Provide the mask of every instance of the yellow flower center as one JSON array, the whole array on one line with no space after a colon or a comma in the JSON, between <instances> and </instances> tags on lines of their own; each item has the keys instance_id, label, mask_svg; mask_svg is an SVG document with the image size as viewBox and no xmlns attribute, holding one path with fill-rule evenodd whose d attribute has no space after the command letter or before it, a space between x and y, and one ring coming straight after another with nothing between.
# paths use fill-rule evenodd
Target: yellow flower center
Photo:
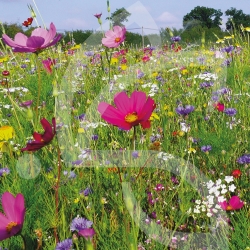
<instances>
[{"instance_id":1,"label":"yellow flower center","mask_svg":"<svg viewBox=\"0 0 250 250\"><path fill-rule=\"evenodd\" d=\"M6 226L6 230L9 234L10 233L13 227L17 226L17 223L15 222L11 222Z\"/></svg>"},{"instance_id":2,"label":"yellow flower center","mask_svg":"<svg viewBox=\"0 0 250 250\"><path fill-rule=\"evenodd\" d=\"M115 42L118 43L122 40L120 39L122 38L118 37L116 39L115 37Z\"/></svg>"},{"instance_id":3,"label":"yellow flower center","mask_svg":"<svg viewBox=\"0 0 250 250\"><path fill-rule=\"evenodd\" d=\"M226 208L227 211L231 211L233 209L232 206L228 205Z\"/></svg>"},{"instance_id":4,"label":"yellow flower center","mask_svg":"<svg viewBox=\"0 0 250 250\"><path fill-rule=\"evenodd\" d=\"M125 116L125 121L129 123L132 123L136 121L137 119L138 121L138 117L137 112L132 112L134 113L129 113L129 114Z\"/></svg>"}]
</instances>

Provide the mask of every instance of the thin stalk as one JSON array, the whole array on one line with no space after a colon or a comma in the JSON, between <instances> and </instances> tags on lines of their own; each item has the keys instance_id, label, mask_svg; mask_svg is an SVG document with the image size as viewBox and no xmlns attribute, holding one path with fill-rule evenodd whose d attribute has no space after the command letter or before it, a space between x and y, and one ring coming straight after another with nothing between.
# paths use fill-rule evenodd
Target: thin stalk
<instances>
[{"instance_id":1,"label":"thin stalk","mask_svg":"<svg viewBox=\"0 0 250 250\"><path fill-rule=\"evenodd\" d=\"M38 95L37 99L36 114L36 125L38 122L38 108L40 100L41 88L41 75L39 63L38 56L38 54L36 54L36 64L37 68L38 80Z\"/></svg>"},{"instance_id":2,"label":"thin stalk","mask_svg":"<svg viewBox=\"0 0 250 250\"><path fill-rule=\"evenodd\" d=\"M55 189L55 215L56 223L58 222L59 218L59 190L60 184L61 168L61 162L60 153L61 155L60 150L58 146L57 150L58 156L58 175L56 184ZM57 230L57 226L55 226L54 231L54 236L56 240L56 243L60 242L59 241Z\"/></svg>"},{"instance_id":3,"label":"thin stalk","mask_svg":"<svg viewBox=\"0 0 250 250\"><path fill-rule=\"evenodd\" d=\"M27 246L25 238L22 234L18 234L21 236L23 243L23 249L26 250L26 246Z\"/></svg>"}]
</instances>

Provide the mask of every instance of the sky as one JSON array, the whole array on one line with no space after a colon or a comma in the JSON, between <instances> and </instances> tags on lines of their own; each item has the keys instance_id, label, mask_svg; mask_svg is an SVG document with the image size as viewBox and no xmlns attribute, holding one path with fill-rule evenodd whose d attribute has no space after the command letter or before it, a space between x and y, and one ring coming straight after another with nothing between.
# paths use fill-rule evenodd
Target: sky
<instances>
[{"instance_id":1,"label":"sky","mask_svg":"<svg viewBox=\"0 0 250 250\"><path fill-rule=\"evenodd\" d=\"M108 21L104 19L108 16L106 0L0 0L0 21L10 23L18 23L20 24L30 16L30 12L27 6L28 4L32 5L34 9L38 8L37 15L38 24L42 26L44 21L47 28L52 21L54 23L58 31L89 30L100 30L100 27L94 15L102 12L103 30L108 30ZM128 0L124 1L120 0L110 0L110 5L111 13L117 9L123 7L128 10L131 14L129 21L124 23L128 30L136 32L141 32L143 27L144 34L154 33L158 33L159 29L169 27L178 29L182 28L182 21L184 16L197 6L202 6L221 10L224 14L227 9L232 7L242 11L246 14L250 14L250 7L249 0L209 0L211 1L203 0ZM222 28L224 28L228 17L223 16L223 21Z\"/></svg>"}]
</instances>

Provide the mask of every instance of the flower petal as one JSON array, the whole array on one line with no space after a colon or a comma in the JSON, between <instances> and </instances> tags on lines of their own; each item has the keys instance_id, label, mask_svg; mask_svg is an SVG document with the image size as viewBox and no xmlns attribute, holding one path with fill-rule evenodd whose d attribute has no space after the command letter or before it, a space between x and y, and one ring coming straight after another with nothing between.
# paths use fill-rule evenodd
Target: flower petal
<instances>
[{"instance_id":1,"label":"flower petal","mask_svg":"<svg viewBox=\"0 0 250 250\"><path fill-rule=\"evenodd\" d=\"M8 219L15 221L16 217L16 214L14 209L15 201L15 197L9 192L5 192L2 196L2 206L5 214Z\"/></svg>"},{"instance_id":2,"label":"flower petal","mask_svg":"<svg viewBox=\"0 0 250 250\"><path fill-rule=\"evenodd\" d=\"M131 107L130 103L131 103L130 99L125 92L121 92L117 94L116 94L114 98L114 102L118 110L123 114L124 114L124 116L131 112L133 112L133 110L131 110L130 105Z\"/></svg>"},{"instance_id":3,"label":"flower petal","mask_svg":"<svg viewBox=\"0 0 250 250\"><path fill-rule=\"evenodd\" d=\"M32 36L28 38L27 41L27 47L36 48L41 48L41 47L44 43L45 39L42 37L34 36Z\"/></svg>"}]
</instances>

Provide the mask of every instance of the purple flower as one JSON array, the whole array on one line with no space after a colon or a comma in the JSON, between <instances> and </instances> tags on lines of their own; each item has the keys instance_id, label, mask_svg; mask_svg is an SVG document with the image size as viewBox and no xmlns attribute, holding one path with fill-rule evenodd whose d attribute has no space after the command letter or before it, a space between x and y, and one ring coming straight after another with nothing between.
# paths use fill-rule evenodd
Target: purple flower
<instances>
[{"instance_id":1,"label":"purple flower","mask_svg":"<svg viewBox=\"0 0 250 250\"><path fill-rule=\"evenodd\" d=\"M192 112L195 109L194 106L190 105L186 105L185 108L182 106L177 107L175 110L177 114L185 116Z\"/></svg>"},{"instance_id":2,"label":"purple flower","mask_svg":"<svg viewBox=\"0 0 250 250\"><path fill-rule=\"evenodd\" d=\"M31 35L29 38L25 35L21 33L17 33L14 38L14 40L13 40L8 36L5 34L2 35L2 39L4 43L11 47L12 47L14 52L32 52L36 53L46 48L54 45L62 38L61 34L56 35L56 29L55 25L51 22L49 32L45 29L41 28L36 28L36 29L32 31Z\"/></svg>"},{"instance_id":3,"label":"purple flower","mask_svg":"<svg viewBox=\"0 0 250 250\"><path fill-rule=\"evenodd\" d=\"M88 196L88 195L92 193L92 192L91 188L87 187L87 188L81 191L80 190L80 195Z\"/></svg>"},{"instance_id":4,"label":"purple flower","mask_svg":"<svg viewBox=\"0 0 250 250\"><path fill-rule=\"evenodd\" d=\"M81 121L83 121L85 116L84 112L83 114L79 115L80 116L75 116L75 119L77 119Z\"/></svg>"},{"instance_id":5,"label":"purple flower","mask_svg":"<svg viewBox=\"0 0 250 250\"><path fill-rule=\"evenodd\" d=\"M63 241L58 243L56 246L56 249L54 250L68 250L72 249L73 244L72 239L67 239Z\"/></svg>"},{"instance_id":6,"label":"purple flower","mask_svg":"<svg viewBox=\"0 0 250 250\"><path fill-rule=\"evenodd\" d=\"M178 179L174 176L172 176L171 179L172 183L178 185L176 184L180 184L179 183Z\"/></svg>"},{"instance_id":7,"label":"purple flower","mask_svg":"<svg viewBox=\"0 0 250 250\"><path fill-rule=\"evenodd\" d=\"M236 115L237 111L236 109L232 108L228 108L224 110L224 113L228 115L228 116L232 116Z\"/></svg>"},{"instance_id":8,"label":"purple flower","mask_svg":"<svg viewBox=\"0 0 250 250\"><path fill-rule=\"evenodd\" d=\"M171 37L171 40L174 42L178 42L182 39L181 38L180 36L173 36L175 37Z\"/></svg>"},{"instance_id":9,"label":"purple flower","mask_svg":"<svg viewBox=\"0 0 250 250\"><path fill-rule=\"evenodd\" d=\"M98 135L92 135L92 140L96 141L97 139L98 141Z\"/></svg>"},{"instance_id":10,"label":"purple flower","mask_svg":"<svg viewBox=\"0 0 250 250\"><path fill-rule=\"evenodd\" d=\"M222 49L222 52L230 53L234 48L235 47L231 45L231 46L226 47Z\"/></svg>"},{"instance_id":11,"label":"purple flower","mask_svg":"<svg viewBox=\"0 0 250 250\"><path fill-rule=\"evenodd\" d=\"M210 145L206 145L201 147L201 151L202 151L206 153L207 153L212 150L212 146Z\"/></svg>"},{"instance_id":12,"label":"purple flower","mask_svg":"<svg viewBox=\"0 0 250 250\"><path fill-rule=\"evenodd\" d=\"M25 107L30 108L31 104L32 106L33 100L28 100L30 101L26 101L19 104L20 107Z\"/></svg>"},{"instance_id":13,"label":"purple flower","mask_svg":"<svg viewBox=\"0 0 250 250\"><path fill-rule=\"evenodd\" d=\"M94 52L92 51L86 51L84 54L89 57L93 56L94 54Z\"/></svg>"},{"instance_id":14,"label":"purple flower","mask_svg":"<svg viewBox=\"0 0 250 250\"><path fill-rule=\"evenodd\" d=\"M77 166L81 165L83 161L81 160L77 160L72 162L71 161L72 165L76 165Z\"/></svg>"},{"instance_id":15,"label":"purple flower","mask_svg":"<svg viewBox=\"0 0 250 250\"><path fill-rule=\"evenodd\" d=\"M139 157L139 152L137 151L133 151L132 153L132 157L135 158L135 159Z\"/></svg>"},{"instance_id":16,"label":"purple flower","mask_svg":"<svg viewBox=\"0 0 250 250\"><path fill-rule=\"evenodd\" d=\"M10 169L8 168L1 168L0 171L0 177L1 177L10 173Z\"/></svg>"},{"instance_id":17,"label":"purple flower","mask_svg":"<svg viewBox=\"0 0 250 250\"><path fill-rule=\"evenodd\" d=\"M250 162L250 154L246 154L242 156L237 159L237 162L240 164L249 164Z\"/></svg>"},{"instance_id":18,"label":"purple flower","mask_svg":"<svg viewBox=\"0 0 250 250\"><path fill-rule=\"evenodd\" d=\"M90 228L92 226L93 222L88 220L84 218L78 217L77 217L73 219L70 226L70 230L73 231L78 231L82 230L86 228Z\"/></svg>"},{"instance_id":19,"label":"purple flower","mask_svg":"<svg viewBox=\"0 0 250 250\"><path fill-rule=\"evenodd\" d=\"M215 84L212 82L204 82L200 84L200 88L208 88L213 86Z\"/></svg>"}]
</instances>

